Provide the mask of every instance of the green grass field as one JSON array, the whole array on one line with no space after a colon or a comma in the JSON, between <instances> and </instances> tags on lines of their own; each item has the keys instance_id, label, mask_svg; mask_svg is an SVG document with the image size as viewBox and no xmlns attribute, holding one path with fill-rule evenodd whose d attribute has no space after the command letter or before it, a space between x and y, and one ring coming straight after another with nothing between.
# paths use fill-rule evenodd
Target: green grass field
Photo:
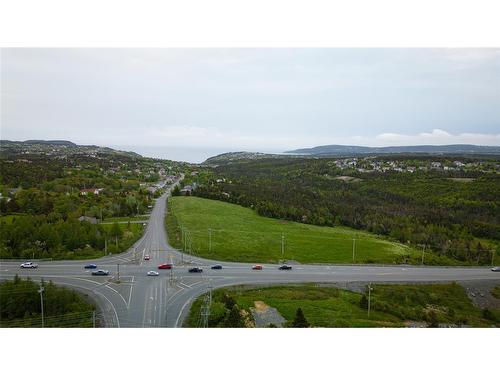
<instances>
[{"instance_id":1,"label":"green grass field","mask_svg":"<svg viewBox=\"0 0 500 375\"><path fill-rule=\"evenodd\" d=\"M416 285L372 285L370 318L366 309L359 304L363 294L331 287L319 286L310 284L297 286L278 286L263 288L253 288L237 287L218 289L212 293L212 312L209 319L211 327L219 325L228 311L224 311L223 296L228 295L232 297L240 309L250 313L250 308L255 306L255 301L261 301L274 308L289 322L294 319L297 308L301 307L306 318L312 327L404 327L408 321L420 322L419 326L427 326L432 320L440 325L466 325L476 327L490 327L494 325L500 326L500 310L491 310L488 318L483 317L485 312L473 305L460 285L452 284ZM199 297L193 304L184 326L194 327L198 326L202 297Z\"/></svg>"},{"instance_id":2,"label":"green grass field","mask_svg":"<svg viewBox=\"0 0 500 375\"><path fill-rule=\"evenodd\" d=\"M229 203L195 197L172 197L169 201L169 208L166 223L170 244L178 248L183 248L183 238L181 226L185 228L187 248L191 248L194 254L212 259L248 262L278 262L281 258L282 234L284 238L284 259L305 263L352 263L353 251L353 239L355 239L355 263L421 263L421 252L402 244L389 241L385 238L362 231L344 227L323 227L262 217L256 214L253 210ZM454 261L426 253L425 264L459 264ZM211 231L211 241L209 241L209 227Z\"/></svg>"}]
</instances>

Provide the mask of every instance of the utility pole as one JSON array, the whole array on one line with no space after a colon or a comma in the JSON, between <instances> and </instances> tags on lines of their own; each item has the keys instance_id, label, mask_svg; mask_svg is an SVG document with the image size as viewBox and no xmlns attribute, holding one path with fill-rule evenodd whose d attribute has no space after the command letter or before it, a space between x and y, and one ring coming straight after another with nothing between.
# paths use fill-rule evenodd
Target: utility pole
<instances>
[{"instance_id":1,"label":"utility pole","mask_svg":"<svg viewBox=\"0 0 500 375\"><path fill-rule=\"evenodd\" d=\"M32 253L32 262L34 259L34 250Z\"/></svg>"},{"instance_id":2,"label":"utility pole","mask_svg":"<svg viewBox=\"0 0 500 375\"><path fill-rule=\"evenodd\" d=\"M355 263L355 238L353 238L352 256L352 263Z\"/></svg>"},{"instance_id":3,"label":"utility pole","mask_svg":"<svg viewBox=\"0 0 500 375\"><path fill-rule=\"evenodd\" d=\"M284 235L282 231L281 238L281 256L283 262L284 260Z\"/></svg>"},{"instance_id":4,"label":"utility pole","mask_svg":"<svg viewBox=\"0 0 500 375\"><path fill-rule=\"evenodd\" d=\"M211 235L212 231L210 227L208 230L209 234L209 254L211 251Z\"/></svg>"},{"instance_id":5,"label":"utility pole","mask_svg":"<svg viewBox=\"0 0 500 375\"><path fill-rule=\"evenodd\" d=\"M107 253L107 239L105 236L105 241L104 254L106 257Z\"/></svg>"},{"instance_id":6,"label":"utility pole","mask_svg":"<svg viewBox=\"0 0 500 375\"><path fill-rule=\"evenodd\" d=\"M492 250L491 253L492 253L491 258L491 266L494 266L494 258L495 250Z\"/></svg>"},{"instance_id":7,"label":"utility pole","mask_svg":"<svg viewBox=\"0 0 500 375\"><path fill-rule=\"evenodd\" d=\"M119 282L120 278L119 264L119 262L117 265L117 279Z\"/></svg>"},{"instance_id":8,"label":"utility pole","mask_svg":"<svg viewBox=\"0 0 500 375\"><path fill-rule=\"evenodd\" d=\"M421 263L423 266L424 262L425 250L426 245L424 244L422 247L422 258Z\"/></svg>"},{"instance_id":9,"label":"utility pole","mask_svg":"<svg viewBox=\"0 0 500 375\"><path fill-rule=\"evenodd\" d=\"M368 290L368 318L370 317L371 301L371 292L372 288L371 287L371 283L369 283Z\"/></svg>"},{"instance_id":10,"label":"utility pole","mask_svg":"<svg viewBox=\"0 0 500 375\"><path fill-rule=\"evenodd\" d=\"M92 318L93 328L96 328L96 313L94 309L93 311Z\"/></svg>"},{"instance_id":11,"label":"utility pole","mask_svg":"<svg viewBox=\"0 0 500 375\"><path fill-rule=\"evenodd\" d=\"M44 327L44 308L43 297L44 287L42 286L39 287L41 288L37 291L40 293L41 303L41 313L42 321L41 319L42 327L43 329Z\"/></svg>"}]
</instances>

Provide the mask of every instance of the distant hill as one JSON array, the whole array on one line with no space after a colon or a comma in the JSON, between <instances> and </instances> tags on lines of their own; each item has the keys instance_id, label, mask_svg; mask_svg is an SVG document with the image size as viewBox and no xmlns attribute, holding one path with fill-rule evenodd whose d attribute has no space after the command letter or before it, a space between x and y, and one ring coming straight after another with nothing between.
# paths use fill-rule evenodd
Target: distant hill
<instances>
[{"instance_id":1,"label":"distant hill","mask_svg":"<svg viewBox=\"0 0 500 375\"><path fill-rule=\"evenodd\" d=\"M93 145L78 145L70 141L62 140L34 140L20 141L0 140L0 153L5 154L21 154L25 153L36 154L41 154L59 156L70 154L81 154L94 155L99 153L102 154L124 155L130 157L141 158L142 156L134 152L117 150L108 147L104 147Z\"/></svg>"},{"instance_id":2,"label":"distant hill","mask_svg":"<svg viewBox=\"0 0 500 375\"><path fill-rule=\"evenodd\" d=\"M457 154L500 155L500 146L482 146L462 144L455 144L451 145L441 145L437 146L431 145L403 146L375 147L336 145L331 145L319 146L311 148L306 148L287 151L285 153L290 154L313 155L320 156L333 155L331 156L344 155L373 154L403 154L412 153L435 154Z\"/></svg>"}]
</instances>

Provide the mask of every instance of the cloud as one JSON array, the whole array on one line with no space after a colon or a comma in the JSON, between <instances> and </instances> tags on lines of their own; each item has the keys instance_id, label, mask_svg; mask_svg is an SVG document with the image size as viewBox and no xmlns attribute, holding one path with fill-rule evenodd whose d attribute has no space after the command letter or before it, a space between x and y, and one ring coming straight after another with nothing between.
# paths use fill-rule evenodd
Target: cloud
<instances>
[{"instance_id":1,"label":"cloud","mask_svg":"<svg viewBox=\"0 0 500 375\"><path fill-rule=\"evenodd\" d=\"M491 145L500 145L500 134L465 133L456 134L452 134L446 131L439 129L434 129L430 132L424 132L410 135L406 134L390 133L383 133L376 136L375 141L379 143L380 146L387 145L424 145L462 144Z\"/></svg>"}]
</instances>

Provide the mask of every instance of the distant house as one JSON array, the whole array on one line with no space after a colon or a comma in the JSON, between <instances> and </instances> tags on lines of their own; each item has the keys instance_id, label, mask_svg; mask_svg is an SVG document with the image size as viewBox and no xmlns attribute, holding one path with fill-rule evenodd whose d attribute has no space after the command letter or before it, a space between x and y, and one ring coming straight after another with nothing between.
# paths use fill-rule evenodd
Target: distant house
<instances>
[{"instance_id":1,"label":"distant house","mask_svg":"<svg viewBox=\"0 0 500 375\"><path fill-rule=\"evenodd\" d=\"M85 195L90 194L99 195L99 193L104 189L102 188L93 188L89 189L81 189L80 192L81 195Z\"/></svg>"},{"instance_id":2,"label":"distant house","mask_svg":"<svg viewBox=\"0 0 500 375\"><path fill-rule=\"evenodd\" d=\"M84 216L80 216L78 219L80 222L85 221L90 222L92 224L97 224L98 222L97 218L93 217Z\"/></svg>"},{"instance_id":3,"label":"distant house","mask_svg":"<svg viewBox=\"0 0 500 375\"><path fill-rule=\"evenodd\" d=\"M192 195L193 187L191 185L187 185L183 187L180 191L181 195Z\"/></svg>"}]
</instances>

